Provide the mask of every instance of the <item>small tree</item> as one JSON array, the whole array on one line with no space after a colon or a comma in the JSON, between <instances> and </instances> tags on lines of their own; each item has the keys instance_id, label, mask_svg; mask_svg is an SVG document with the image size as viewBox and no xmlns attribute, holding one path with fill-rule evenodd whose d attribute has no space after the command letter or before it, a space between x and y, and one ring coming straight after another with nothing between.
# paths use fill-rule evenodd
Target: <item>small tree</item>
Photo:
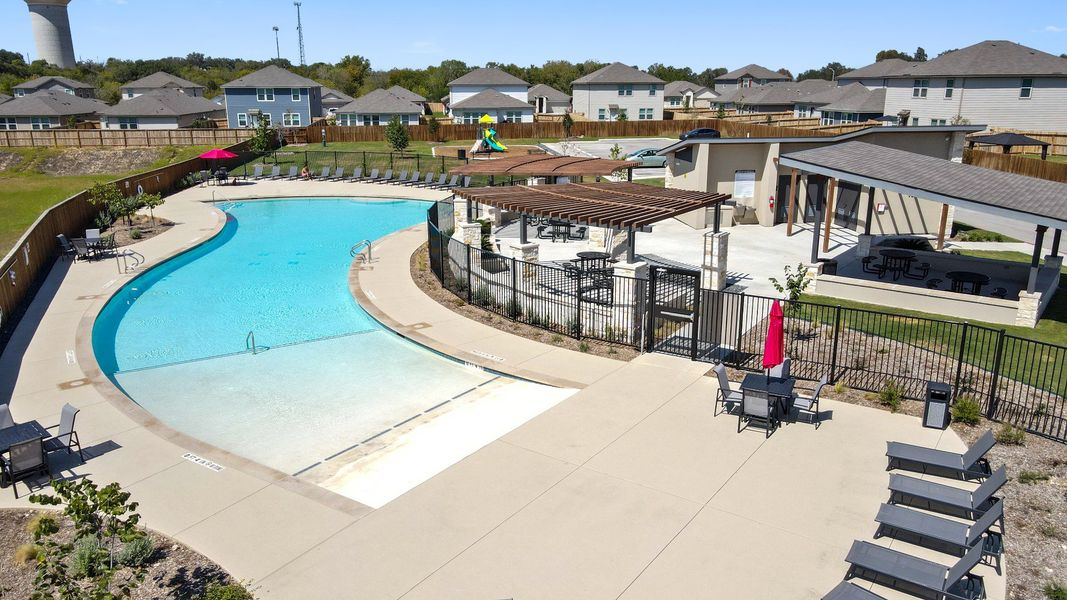
<instances>
[{"instance_id":1,"label":"small tree","mask_svg":"<svg viewBox=\"0 0 1067 600\"><path fill-rule=\"evenodd\" d=\"M165 203L165 199L161 194L155 193L144 194L139 197L141 205L146 207L149 209L153 227L156 223L154 217L154 208L161 206Z\"/></svg>"},{"instance_id":2,"label":"small tree","mask_svg":"<svg viewBox=\"0 0 1067 600\"><path fill-rule=\"evenodd\" d=\"M93 206L101 209L97 218L97 224L105 224L101 229L109 227L117 217L116 210L122 201L124 196L116 184L112 183L97 183L90 188L88 202Z\"/></svg>"},{"instance_id":3,"label":"small tree","mask_svg":"<svg viewBox=\"0 0 1067 600\"><path fill-rule=\"evenodd\" d=\"M622 148L616 143L609 150L609 154L612 160L619 160L622 152Z\"/></svg>"},{"instance_id":4,"label":"small tree","mask_svg":"<svg viewBox=\"0 0 1067 600\"><path fill-rule=\"evenodd\" d=\"M716 113L716 118L721 119L726 119L726 110L724 104L719 104Z\"/></svg>"},{"instance_id":5,"label":"small tree","mask_svg":"<svg viewBox=\"0 0 1067 600\"><path fill-rule=\"evenodd\" d=\"M683 110L688 110L690 107L690 97L687 95L683 97L682 106Z\"/></svg>"},{"instance_id":6,"label":"small tree","mask_svg":"<svg viewBox=\"0 0 1067 600\"><path fill-rule=\"evenodd\" d=\"M563 114L561 123L566 137L571 137L571 133L574 122L573 118L569 112Z\"/></svg>"},{"instance_id":7,"label":"small tree","mask_svg":"<svg viewBox=\"0 0 1067 600\"><path fill-rule=\"evenodd\" d=\"M276 137L276 131L261 117L257 122L255 130L252 137L249 141L249 149L253 152L259 155L265 154L273 148Z\"/></svg>"},{"instance_id":8,"label":"small tree","mask_svg":"<svg viewBox=\"0 0 1067 600\"><path fill-rule=\"evenodd\" d=\"M617 113L615 121L620 122L624 122L628 121L628 116L626 111L625 110L621 110Z\"/></svg>"},{"instance_id":9,"label":"small tree","mask_svg":"<svg viewBox=\"0 0 1067 600\"><path fill-rule=\"evenodd\" d=\"M777 278L771 277L769 279L774 288L781 294L787 294L790 305L792 305L799 301L803 293L810 283L810 279L803 264L797 264L795 272L788 265L784 269L784 282L780 282Z\"/></svg>"},{"instance_id":10,"label":"small tree","mask_svg":"<svg viewBox=\"0 0 1067 600\"><path fill-rule=\"evenodd\" d=\"M435 115L430 115L427 121L427 127L432 140L436 142L441 142L442 140L440 134L440 123Z\"/></svg>"},{"instance_id":11,"label":"small tree","mask_svg":"<svg viewBox=\"0 0 1067 600\"><path fill-rule=\"evenodd\" d=\"M387 125L385 133L386 140L394 151L402 152L409 146L409 138L407 128L401 122L399 116L393 116Z\"/></svg>"}]
</instances>

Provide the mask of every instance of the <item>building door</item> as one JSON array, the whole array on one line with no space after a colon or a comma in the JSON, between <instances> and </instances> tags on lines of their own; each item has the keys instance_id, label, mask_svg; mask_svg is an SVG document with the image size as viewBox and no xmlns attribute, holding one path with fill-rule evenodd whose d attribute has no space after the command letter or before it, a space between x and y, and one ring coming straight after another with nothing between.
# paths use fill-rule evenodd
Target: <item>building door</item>
<instances>
[{"instance_id":1,"label":"building door","mask_svg":"<svg viewBox=\"0 0 1067 600\"><path fill-rule=\"evenodd\" d=\"M850 182L839 182L837 187L839 191L835 205L834 216L834 224L841 227L851 229L855 229L858 221L858 208L861 189L861 186Z\"/></svg>"},{"instance_id":2,"label":"building door","mask_svg":"<svg viewBox=\"0 0 1067 600\"><path fill-rule=\"evenodd\" d=\"M817 175L808 175L807 179L806 196L804 211L804 223L816 223L825 201L828 180L825 176Z\"/></svg>"},{"instance_id":3,"label":"building door","mask_svg":"<svg viewBox=\"0 0 1067 600\"><path fill-rule=\"evenodd\" d=\"M775 213L774 224L782 223L788 221L789 199L792 191L790 187L791 179L791 175L779 175L777 185L775 196Z\"/></svg>"}]
</instances>

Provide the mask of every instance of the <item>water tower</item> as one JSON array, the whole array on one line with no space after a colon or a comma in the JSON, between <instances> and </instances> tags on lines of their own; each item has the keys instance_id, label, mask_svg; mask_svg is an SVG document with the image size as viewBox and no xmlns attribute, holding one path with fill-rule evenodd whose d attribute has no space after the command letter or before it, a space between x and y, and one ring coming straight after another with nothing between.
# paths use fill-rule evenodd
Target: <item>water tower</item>
<instances>
[{"instance_id":1,"label":"water tower","mask_svg":"<svg viewBox=\"0 0 1067 600\"><path fill-rule=\"evenodd\" d=\"M28 5L37 51L37 59L42 59L61 68L73 68L75 64L75 58L67 9L70 0L25 0Z\"/></svg>"}]
</instances>

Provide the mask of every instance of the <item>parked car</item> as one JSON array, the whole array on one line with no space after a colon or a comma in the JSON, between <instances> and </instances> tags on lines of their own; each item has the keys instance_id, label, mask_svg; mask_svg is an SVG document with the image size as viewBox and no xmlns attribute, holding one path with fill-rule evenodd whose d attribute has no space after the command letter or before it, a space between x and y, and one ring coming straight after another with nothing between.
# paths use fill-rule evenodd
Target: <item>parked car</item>
<instances>
[{"instance_id":1,"label":"parked car","mask_svg":"<svg viewBox=\"0 0 1067 600\"><path fill-rule=\"evenodd\" d=\"M718 130L710 128L699 128L684 133L679 136L679 140L685 140L693 138L718 138L722 136Z\"/></svg>"},{"instance_id":2,"label":"parked car","mask_svg":"<svg viewBox=\"0 0 1067 600\"><path fill-rule=\"evenodd\" d=\"M666 166L666 156L656 156L658 149L654 148L642 148L627 155L624 160L632 161L636 161L640 163L640 167L662 167Z\"/></svg>"}]
</instances>

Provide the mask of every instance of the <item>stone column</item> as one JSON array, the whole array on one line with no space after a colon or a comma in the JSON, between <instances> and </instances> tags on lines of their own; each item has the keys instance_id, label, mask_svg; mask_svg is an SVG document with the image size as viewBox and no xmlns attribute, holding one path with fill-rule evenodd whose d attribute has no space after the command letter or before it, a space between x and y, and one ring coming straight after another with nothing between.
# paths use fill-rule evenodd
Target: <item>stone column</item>
<instances>
[{"instance_id":1,"label":"stone column","mask_svg":"<svg viewBox=\"0 0 1067 600\"><path fill-rule=\"evenodd\" d=\"M466 203L462 202L457 199L453 204L453 209L454 223L458 226L458 225L467 221L466 214Z\"/></svg>"},{"instance_id":2,"label":"stone column","mask_svg":"<svg viewBox=\"0 0 1067 600\"><path fill-rule=\"evenodd\" d=\"M647 263L643 262L627 263L621 261L613 265L614 283L612 308L614 321L617 325L621 336L625 332L632 332L634 342L641 343L644 338L643 332L645 325L645 321L647 297L647 288L639 288L628 279L621 279L622 277L647 280L649 275L649 268Z\"/></svg>"},{"instance_id":3,"label":"stone column","mask_svg":"<svg viewBox=\"0 0 1067 600\"><path fill-rule=\"evenodd\" d=\"M815 293L817 285L818 277L822 274L823 268L823 263L819 262L820 263L809 263L806 267L806 272L807 276L810 280L810 283L806 289L807 293Z\"/></svg>"},{"instance_id":4,"label":"stone column","mask_svg":"<svg viewBox=\"0 0 1067 600\"><path fill-rule=\"evenodd\" d=\"M704 235L704 254L701 272L701 288L720 291L726 288L727 274L728 232L721 232L717 233L709 232Z\"/></svg>"},{"instance_id":5,"label":"stone column","mask_svg":"<svg viewBox=\"0 0 1067 600\"><path fill-rule=\"evenodd\" d=\"M1029 293L1022 289L1019 293L1018 307L1015 321L1015 325L1033 328L1037 325L1042 294L1041 292Z\"/></svg>"},{"instance_id":6,"label":"stone column","mask_svg":"<svg viewBox=\"0 0 1067 600\"><path fill-rule=\"evenodd\" d=\"M510 245L513 258L530 263L537 263L539 256L539 244L531 242L524 244L515 242ZM525 264L520 266L522 278L527 279L533 279L536 275L536 270L531 264Z\"/></svg>"},{"instance_id":7,"label":"stone column","mask_svg":"<svg viewBox=\"0 0 1067 600\"><path fill-rule=\"evenodd\" d=\"M466 244L476 247L480 247L481 237L481 227L480 223L473 223L461 222L457 224L455 236Z\"/></svg>"},{"instance_id":8,"label":"stone column","mask_svg":"<svg viewBox=\"0 0 1067 600\"><path fill-rule=\"evenodd\" d=\"M871 251L873 236L865 234L859 234L856 249L857 256L864 258L871 255Z\"/></svg>"},{"instance_id":9,"label":"stone column","mask_svg":"<svg viewBox=\"0 0 1067 600\"><path fill-rule=\"evenodd\" d=\"M606 247L607 236L608 230L601 227L594 227L590 226L588 232L588 246L591 250L598 251L596 250L603 251Z\"/></svg>"}]
</instances>

